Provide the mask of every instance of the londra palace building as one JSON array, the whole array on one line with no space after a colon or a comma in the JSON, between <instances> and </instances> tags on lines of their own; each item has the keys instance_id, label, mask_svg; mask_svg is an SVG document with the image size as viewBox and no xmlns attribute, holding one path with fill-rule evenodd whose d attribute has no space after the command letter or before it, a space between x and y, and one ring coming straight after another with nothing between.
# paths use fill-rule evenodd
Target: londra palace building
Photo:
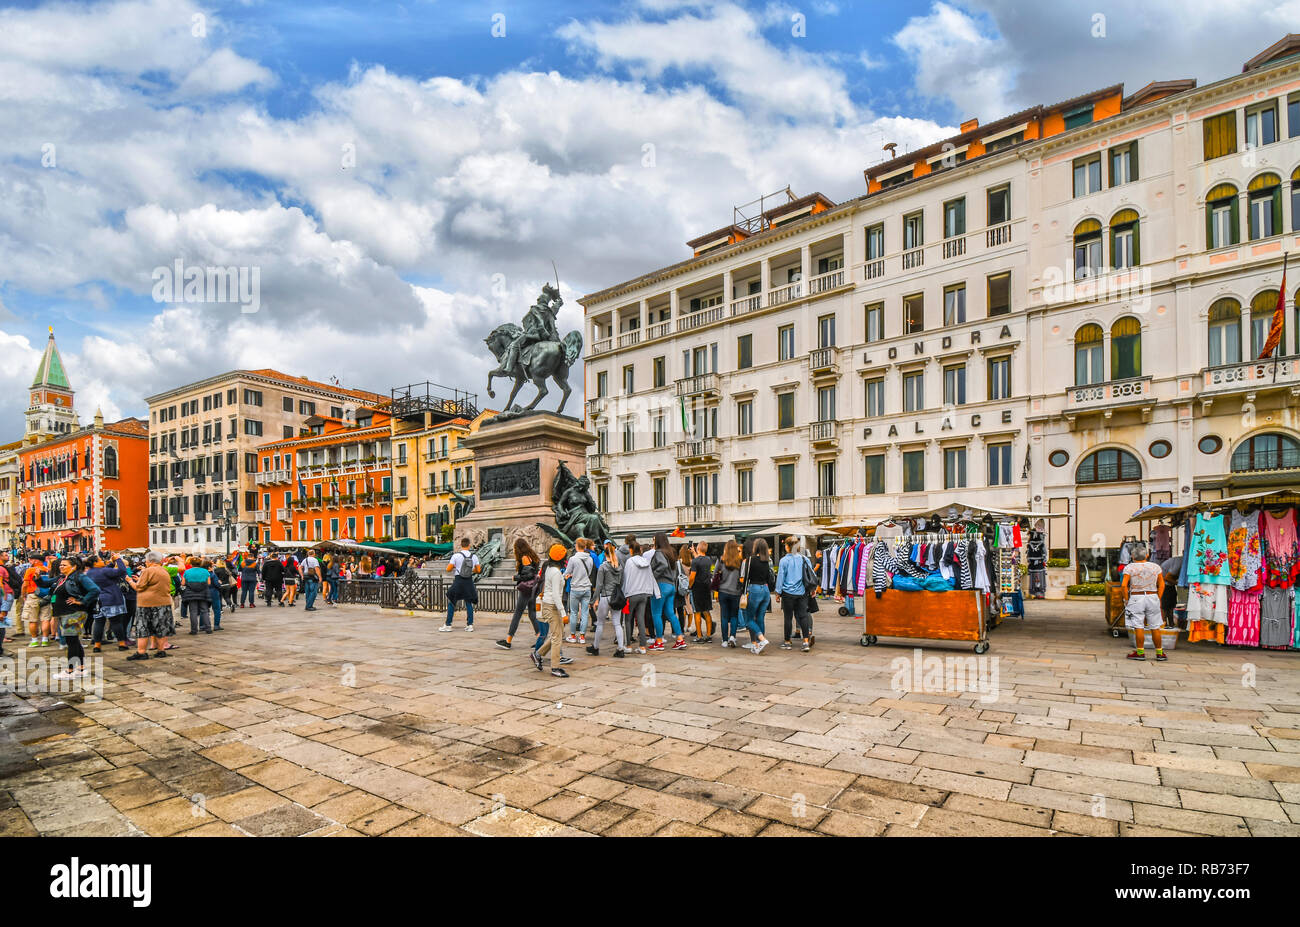
<instances>
[{"instance_id":1,"label":"londra palace building","mask_svg":"<svg viewBox=\"0 0 1300 927\"><path fill-rule=\"evenodd\" d=\"M787 191L733 211L733 223L689 242L691 258L584 297L586 416L597 437L586 467L615 534L676 528L742 531L792 520L864 523L950 503L1048 513L1051 556L1068 558L1085 575L1114 556L1124 536L1145 533L1126 519L1144 503L1193 501L1295 484L1300 477L1300 315L1300 262L1289 272L1284 338L1273 359L1256 361L1269 330L1287 253L1300 243L1300 37L1293 34L1246 62L1241 73L1202 87L1191 80L1158 81L1128 95L1119 84L980 124L972 118L956 136L864 170L866 193L845 203Z\"/></svg>"}]
</instances>

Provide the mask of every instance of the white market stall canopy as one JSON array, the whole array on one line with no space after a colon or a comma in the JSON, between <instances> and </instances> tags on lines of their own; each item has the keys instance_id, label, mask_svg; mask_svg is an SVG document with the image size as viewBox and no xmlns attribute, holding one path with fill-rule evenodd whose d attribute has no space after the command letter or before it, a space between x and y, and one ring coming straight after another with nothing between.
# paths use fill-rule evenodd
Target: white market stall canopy
<instances>
[{"instance_id":1,"label":"white market stall canopy","mask_svg":"<svg viewBox=\"0 0 1300 927\"><path fill-rule=\"evenodd\" d=\"M1184 505L1164 503L1145 506L1136 510L1128 521L1133 522L1157 519L1175 514L1234 506L1254 502L1264 505L1271 504L1300 504L1300 489L1292 488L1283 488L1220 498L1202 500Z\"/></svg>"}]
</instances>

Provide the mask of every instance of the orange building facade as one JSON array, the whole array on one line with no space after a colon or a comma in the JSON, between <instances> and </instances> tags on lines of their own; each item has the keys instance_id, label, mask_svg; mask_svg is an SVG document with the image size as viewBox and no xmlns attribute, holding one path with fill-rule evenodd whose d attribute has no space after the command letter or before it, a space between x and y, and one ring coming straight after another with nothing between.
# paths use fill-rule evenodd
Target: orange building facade
<instances>
[{"instance_id":1,"label":"orange building facade","mask_svg":"<svg viewBox=\"0 0 1300 927\"><path fill-rule=\"evenodd\" d=\"M93 425L19 450L17 533L20 546L30 549L71 552L145 547L148 543L148 423L131 418L106 425L98 415Z\"/></svg>"},{"instance_id":2,"label":"orange building facade","mask_svg":"<svg viewBox=\"0 0 1300 927\"><path fill-rule=\"evenodd\" d=\"M258 471L255 476L259 504L255 515L261 539L279 542L313 542L323 540L384 540L392 537L391 415L380 409L360 407L350 419L314 415L303 424L307 433L295 438L262 444L258 449Z\"/></svg>"}]
</instances>

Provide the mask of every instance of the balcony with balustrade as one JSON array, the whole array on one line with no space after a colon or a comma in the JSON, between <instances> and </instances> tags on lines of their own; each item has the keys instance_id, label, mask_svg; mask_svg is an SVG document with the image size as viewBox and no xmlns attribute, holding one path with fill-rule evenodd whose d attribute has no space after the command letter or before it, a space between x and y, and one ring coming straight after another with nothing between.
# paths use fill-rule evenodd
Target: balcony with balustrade
<instances>
[{"instance_id":1,"label":"balcony with balustrade","mask_svg":"<svg viewBox=\"0 0 1300 927\"><path fill-rule=\"evenodd\" d=\"M1279 357L1276 361L1270 360L1253 360L1232 364L1204 368L1201 373L1199 396L1203 403L1219 396L1259 393L1275 390L1286 390L1300 397L1300 356Z\"/></svg>"},{"instance_id":2,"label":"balcony with balustrade","mask_svg":"<svg viewBox=\"0 0 1300 927\"><path fill-rule=\"evenodd\" d=\"M1071 387L1066 390L1065 416L1072 424L1079 415L1095 413L1108 420L1116 410L1127 408L1140 408L1146 416L1156 401L1151 376L1122 379Z\"/></svg>"},{"instance_id":3,"label":"balcony with balustrade","mask_svg":"<svg viewBox=\"0 0 1300 927\"><path fill-rule=\"evenodd\" d=\"M838 447L840 442L839 436L840 424L837 420L815 421L809 425L809 442L815 447L826 449Z\"/></svg>"},{"instance_id":4,"label":"balcony with balustrade","mask_svg":"<svg viewBox=\"0 0 1300 927\"><path fill-rule=\"evenodd\" d=\"M809 367L813 380L817 381L836 378L840 373L838 361L839 349L833 346L812 349L809 354Z\"/></svg>"},{"instance_id":5,"label":"balcony with balustrade","mask_svg":"<svg viewBox=\"0 0 1300 927\"><path fill-rule=\"evenodd\" d=\"M716 373L707 373L679 379L675 381L675 396L679 398L699 397L706 399L717 399L720 395L720 376Z\"/></svg>"},{"instance_id":6,"label":"balcony with balustrade","mask_svg":"<svg viewBox=\"0 0 1300 927\"><path fill-rule=\"evenodd\" d=\"M695 464L713 462L720 460L721 449L718 440L713 437L706 437L701 439L675 442L675 457L679 464Z\"/></svg>"},{"instance_id":7,"label":"balcony with balustrade","mask_svg":"<svg viewBox=\"0 0 1300 927\"><path fill-rule=\"evenodd\" d=\"M833 495L829 496L824 495L811 497L809 510L811 518L816 521L833 519L838 517L840 509L840 497Z\"/></svg>"},{"instance_id":8,"label":"balcony with balustrade","mask_svg":"<svg viewBox=\"0 0 1300 927\"><path fill-rule=\"evenodd\" d=\"M695 504L695 505L676 506L678 524L686 528L695 528L708 527L718 523L720 516L720 506L716 504Z\"/></svg>"},{"instance_id":9,"label":"balcony with balustrade","mask_svg":"<svg viewBox=\"0 0 1300 927\"><path fill-rule=\"evenodd\" d=\"M589 474L598 475L607 475L610 467L609 455L604 453L587 454L586 470Z\"/></svg>"}]
</instances>

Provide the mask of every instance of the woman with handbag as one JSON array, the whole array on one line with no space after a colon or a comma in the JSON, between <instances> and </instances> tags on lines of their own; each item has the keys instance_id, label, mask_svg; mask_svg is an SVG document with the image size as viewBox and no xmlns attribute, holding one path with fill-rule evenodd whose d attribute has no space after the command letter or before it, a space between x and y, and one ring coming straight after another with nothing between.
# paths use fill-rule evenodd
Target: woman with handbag
<instances>
[{"instance_id":1,"label":"woman with handbag","mask_svg":"<svg viewBox=\"0 0 1300 927\"><path fill-rule=\"evenodd\" d=\"M604 544L604 557L597 572L594 593L596 600L596 620L593 641L586 649L589 654L598 657L600 643L607 618L612 614L617 648L612 656L623 659L626 649L621 611L626 600L622 592L622 572L614 543L607 539Z\"/></svg>"},{"instance_id":2,"label":"woman with handbag","mask_svg":"<svg viewBox=\"0 0 1300 927\"><path fill-rule=\"evenodd\" d=\"M695 643L711 643L713 631L712 607L714 587L712 582L713 574L713 561L708 555L708 541L701 541L696 545L694 558L691 562L688 580L692 612L695 620Z\"/></svg>"},{"instance_id":3,"label":"woman with handbag","mask_svg":"<svg viewBox=\"0 0 1300 927\"><path fill-rule=\"evenodd\" d=\"M713 585L717 592L720 615L720 628L723 648L736 648L735 635L741 625L739 617L742 592L741 569L744 560L740 544L734 540L726 542L722 556L713 575Z\"/></svg>"},{"instance_id":4,"label":"woman with handbag","mask_svg":"<svg viewBox=\"0 0 1300 927\"><path fill-rule=\"evenodd\" d=\"M750 631L751 643L746 648L759 655L767 646L769 642L764 633L764 619L771 601L771 593L777 584L769 561L769 549L765 540L759 538L754 540L752 553L742 566L743 593L741 599L745 627Z\"/></svg>"},{"instance_id":5,"label":"woman with handbag","mask_svg":"<svg viewBox=\"0 0 1300 927\"><path fill-rule=\"evenodd\" d=\"M665 650L663 635L665 619L670 622L676 639L672 649L677 650L686 648L685 638L675 611L675 600L677 596L677 583L678 563L676 555L666 533L660 532L654 536L655 551L649 562L660 594L651 601L651 614L655 629L655 641L649 650L661 652Z\"/></svg>"},{"instance_id":6,"label":"woman with handbag","mask_svg":"<svg viewBox=\"0 0 1300 927\"><path fill-rule=\"evenodd\" d=\"M529 612L529 619L535 634L541 633L538 622L536 600L540 590L539 577L539 557L523 537L518 537L514 543L513 550L516 569L513 579L517 593L515 607L506 637L496 642L496 646L502 649L511 649L513 637L516 632L525 609Z\"/></svg>"},{"instance_id":7,"label":"woman with handbag","mask_svg":"<svg viewBox=\"0 0 1300 927\"><path fill-rule=\"evenodd\" d=\"M628 555L623 562L622 591L627 600L628 625L625 630L625 641L630 648L633 629L638 633L638 645L633 652L641 655L647 652L647 638L649 634L649 601L659 601L661 586L655 580L650 560L645 556L639 543L631 539L628 549Z\"/></svg>"},{"instance_id":8,"label":"woman with handbag","mask_svg":"<svg viewBox=\"0 0 1300 927\"><path fill-rule=\"evenodd\" d=\"M68 669L54 675L54 679L65 680L78 678L86 674L85 655L81 640L81 636L89 614L94 612L100 593L99 587L85 575L85 563L78 557L73 556L60 560L59 569L60 575L51 590L52 613L67 647Z\"/></svg>"},{"instance_id":9,"label":"woman with handbag","mask_svg":"<svg viewBox=\"0 0 1300 927\"><path fill-rule=\"evenodd\" d=\"M811 567L797 548L798 539L792 536L787 538L784 543L786 554L779 563L776 582L776 598L782 608L784 619L784 638L780 649L791 650L792 619L798 623L803 653L811 649L811 637L807 606L809 591L805 585L805 567Z\"/></svg>"}]
</instances>

